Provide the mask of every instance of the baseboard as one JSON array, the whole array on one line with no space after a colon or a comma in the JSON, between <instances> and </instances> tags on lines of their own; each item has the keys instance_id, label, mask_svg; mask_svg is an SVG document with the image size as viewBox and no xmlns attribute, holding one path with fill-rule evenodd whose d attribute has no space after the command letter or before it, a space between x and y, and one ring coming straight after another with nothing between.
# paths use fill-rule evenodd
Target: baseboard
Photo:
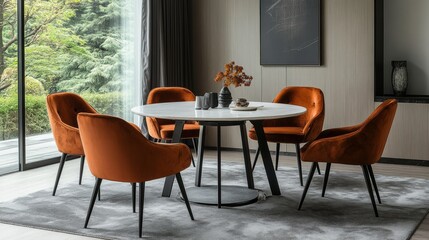
<instances>
[{"instance_id":1,"label":"baseboard","mask_svg":"<svg viewBox=\"0 0 429 240\"><path fill-rule=\"evenodd\" d=\"M429 167L429 161L425 160L407 159L396 158L392 158L382 157L379 162L380 163L396 164L401 165L405 165L420 166Z\"/></svg>"},{"instance_id":2,"label":"baseboard","mask_svg":"<svg viewBox=\"0 0 429 240\"><path fill-rule=\"evenodd\" d=\"M394 164L403 165L420 166L429 167L429 161L427 160L408 159L396 158L392 158L382 157L379 162L380 163ZM240 152L243 150L238 148L234 148L222 147L222 151L227 151ZM296 156L296 152L284 152L280 151L280 155L285 156ZM215 147L205 147L205 149L212 150L217 150L217 148ZM251 153L255 153L257 151L255 150L250 150ZM275 154L275 151L271 151L270 150L271 154Z\"/></svg>"}]
</instances>

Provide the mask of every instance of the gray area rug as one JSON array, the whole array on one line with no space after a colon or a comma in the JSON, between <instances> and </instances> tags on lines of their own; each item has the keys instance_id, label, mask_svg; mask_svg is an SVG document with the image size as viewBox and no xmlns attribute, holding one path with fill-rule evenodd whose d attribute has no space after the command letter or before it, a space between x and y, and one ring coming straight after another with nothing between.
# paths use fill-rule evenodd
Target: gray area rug
<instances>
[{"instance_id":1,"label":"gray area rug","mask_svg":"<svg viewBox=\"0 0 429 240\"><path fill-rule=\"evenodd\" d=\"M260 189L267 194L267 198L256 203L239 207L226 207L219 209L214 206L191 204L196 221L191 221L184 203L178 199L178 187L176 182L171 198L161 198L163 179L146 183L143 230L144 238L157 239L406 239L410 237L427 213L429 206L429 180L376 175L383 204L378 205L380 218L374 216L362 174L354 173L331 172L326 197L320 197L323 175L316 174L301 211L296 211L303 189L300 185L296 169L283 167L276 171L283 196L271 196L263 167L259 165L255 170L254 176L256 188ZM12 201L0 203L0 222L8 223L107 239L138 239L138 213L132 213L130 184L104 181L102 185L102 200L96 202L88 229L83 228L85 218L93 185L93 178L87 176L82 187L76 184L60 185L55 197L51 196L51 188ZM223 163L223 184L246 185L243 164ZM214 163L206 162L203 173L203 184L216 184L216 169ZM192 186L196 170L191 167L182 174L186 186Z\"/></svg>"}]
</instances>

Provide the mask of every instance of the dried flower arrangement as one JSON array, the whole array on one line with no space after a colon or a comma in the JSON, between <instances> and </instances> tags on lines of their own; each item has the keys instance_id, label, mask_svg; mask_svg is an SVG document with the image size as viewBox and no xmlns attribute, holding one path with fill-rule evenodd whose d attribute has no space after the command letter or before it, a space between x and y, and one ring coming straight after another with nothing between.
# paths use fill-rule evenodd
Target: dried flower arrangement
<instances>
[{"instance_id":1,"label":"dried flower arrangement","mask_svg":"<svg viewBox=\"0 0 429 240\"><path fill-rule=\"evenodd\" d=\"M215 77L214 81L218 82L223 80L224 82L224 86L227 87L232 84L236 87L242 86L242 85L246 86L250 86L253 79L253 77L248 75L247 76L245 72L243 72L243 67L238 65L236 65L234 61L231 62L225 65L225 71L223 72L218 72Z\"/></svg>"}]
</instances>

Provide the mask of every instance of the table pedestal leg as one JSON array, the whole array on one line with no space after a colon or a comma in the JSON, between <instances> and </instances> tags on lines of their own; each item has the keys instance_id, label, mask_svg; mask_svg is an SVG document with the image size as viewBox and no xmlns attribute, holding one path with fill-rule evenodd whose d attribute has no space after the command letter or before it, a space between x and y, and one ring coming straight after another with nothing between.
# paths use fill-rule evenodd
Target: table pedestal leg
<instances>
[{"instance_id":1,"label":"table pedestal leg","mask_svg":"<svg viewBox=\"0 0 429 240\"><path fill-rule=\"evenodd\" d=\"M257 134L258 142L262 157L268 180L270 185L271 191L273 195L281 195L281 194L276 175L272 160L268 146L263 128L262 121L260 120L254 120L250 122L254 125L254 126L256 134Z\"/></svg>"},{"instance_id":2,"label":"table pedestal leg","mask_svg":"<svg viewBox=\"0 0 429 240\"><path fill-rule=\"evenodd\" d=\"M217 166L218 184L217 188L218 190L218 208L221 208L221 128L218 124L217 129Z\"/></svg>"},{"instance_id":3,"label":"table pedestal leg","mask_svg":"<svg viewBox=\"0 0 429 240\"><path fill-rule=\"evenodd\" d=\"M198 150L197 163L195 181L195 186L200 187L201 185L202 168L203 164L204 149L205 139L206 127L205 125L201 125L200 128L198 144Z\"/></svg>"},{"instance_id":4,"label":"table pedestal leg","mask_svg":"<svg viewBox=\"0 0 429 240\"><path fill-rule=\"evenodd\" d=\"M182 120L178 120L175 122L175 126L173 134L172 143L178 143L180 142L183 129L185 123L186 122ZM163 197L170 197L175 177L176 177L176 175L173 175L166 177L162 194Z\"/></svg>"},{"instance_id":5,"label":"table pedestal leg","mask_svg":"<svg viewBox=\"0 0 429 240\"><path fill-rule=\"evenodd\" d=\"M254 182L251 163L250 152L248 143L247 132L245 122L240 126L240 128L242 143L243 153L244 157L244 161L247 179L248 187L250 189L254 189Z\"/></svg>"}]
</instances>

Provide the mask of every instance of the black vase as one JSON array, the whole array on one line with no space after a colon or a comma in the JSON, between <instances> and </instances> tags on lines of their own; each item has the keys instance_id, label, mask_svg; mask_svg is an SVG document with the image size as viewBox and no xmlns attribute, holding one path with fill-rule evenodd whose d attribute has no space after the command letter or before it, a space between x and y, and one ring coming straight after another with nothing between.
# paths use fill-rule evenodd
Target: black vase
<instances>
[{"instance_id":1,"label":"black vase","mask_svg":"<svg viewBox=\"0 0 429 240\"><path fill-rule=\"evenodd\" d=\"M219 104L222 108L228 108L232 101L232 98L231 93L228 88L224 86L221 90L219 94L218 100Z\"/></svg>"},{"instance_id":2,"label":"black vase","mask_svg":"<svg viewBox=\"0 0 429 240\"><path fill-rule=\"evenodd\" d=\"M214 92L210 92L209 94L209 98L210 108L216 108L218 105L218 93Z\"/></svg>"},{"instance_id":3,"label":"black vase","mask_svg":"<svg viewBox=\"0 0 429 240\"><path fill-rule=\"evenodd\" d=\"M402 96L406 94L406 92L408 85L407 63L406 61L392 61L392 68L393 66L391 79L393 91L396 96Z\"/></svg>"}]
</instances>

